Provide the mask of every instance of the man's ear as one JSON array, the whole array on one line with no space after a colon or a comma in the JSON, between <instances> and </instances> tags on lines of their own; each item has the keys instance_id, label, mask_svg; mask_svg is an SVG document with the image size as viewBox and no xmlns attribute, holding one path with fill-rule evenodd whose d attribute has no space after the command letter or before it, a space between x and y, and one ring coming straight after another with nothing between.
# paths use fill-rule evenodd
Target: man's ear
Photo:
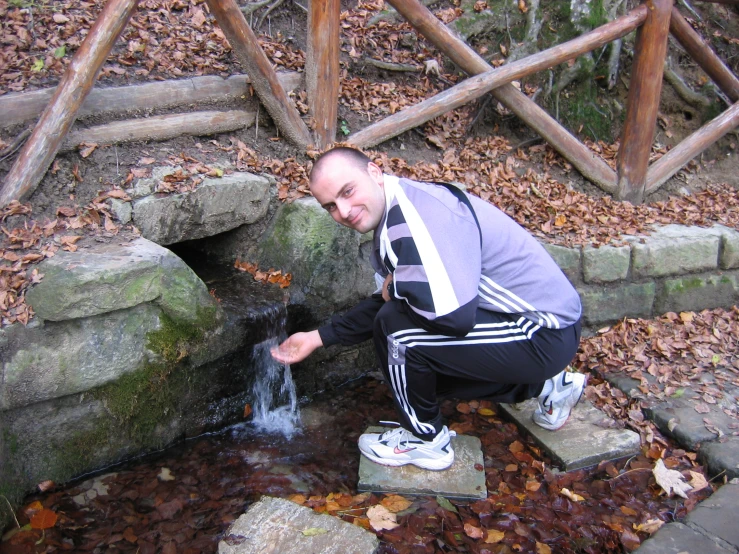
<instances>
[{"instance_id":1,"label":"man's ear","mask_svg":"<svg viewBox=\"0 0 739 554\"><path fill-rule=\"evenodd\" d=\"M383 186L384 183L383 172L374 162L368 162L367 172L378 185Z\"/></svg>"}]
</instances>

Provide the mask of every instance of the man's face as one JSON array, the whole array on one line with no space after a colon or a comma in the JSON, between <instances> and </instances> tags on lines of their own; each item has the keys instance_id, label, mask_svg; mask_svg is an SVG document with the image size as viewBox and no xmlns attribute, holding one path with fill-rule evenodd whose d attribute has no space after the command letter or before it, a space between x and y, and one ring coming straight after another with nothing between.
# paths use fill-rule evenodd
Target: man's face
<instances>
[{"instance_id":1,"label":"man's face","mask_svg":"<svg viewBox=\"0 0 739 554\"><path fill-rule=\"evenodd\" d=\"M383 187L383 173L376 164L370 162L366 169L355 166L340 157L336 157L325 164L318 175L311 178L311 193L338 223L364 233L375 229L381 220L385 209L385 197Z\"/></svg>"}]
</instances>

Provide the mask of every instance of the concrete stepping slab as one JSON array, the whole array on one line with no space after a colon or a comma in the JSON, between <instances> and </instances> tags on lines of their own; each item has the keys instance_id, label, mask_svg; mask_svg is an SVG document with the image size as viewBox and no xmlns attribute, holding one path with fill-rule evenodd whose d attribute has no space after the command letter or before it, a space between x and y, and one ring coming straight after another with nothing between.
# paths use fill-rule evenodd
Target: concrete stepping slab
<instances>
[{"instance_id":1,"label":"concrete stepping slab","mask_svg":"<svg viewBox=\"0 0 739 554\"><path fill-rule=\"evenodd\" d=\"M619 459L640 453L640 436L631 430L609 427L613 422L609 417L583 398L572 411L565 426L556 431L550 431L542 428L533 422L532 415L538 403L533 399L515 405L499 404L500 409L520 427L526 430L547 453L556 465L567 471L593 466L603 461Z\"/></svg>"},{"instance_id":2,"label":"concrete stepping slab","mask_svg":"<svg viewBox=\"0 0 739 554\"><path fill-rule=\"evenodd\" d=\"M379 540L374 533L330 515L316 513L311 509L284 499L264 496L233 523L219 545L218 554L373 554L379 545Z\"/></svg>"},{"instance_id":3,"label":"concrete stepping slab","mask_svg":"<svg viewBox=\"0 0 739 554\"><path fill-rule=\"evenodd\" d=\"M684 520L687 525L711 537L715 537L719 541L723 541L735 549L739 549L739 527L736 523L736 518L739 511L739 483L734 480L724 485L710 497L699 504Z\"/></svg>"},{"instance_id":4,"label":"concrete stepping slab","mask_svg":"<svg viewBox=\"0 0 739 554\"><path fill-rule=\"evenodd\" d=\"M663 526L657 532L639 547L631 554L734 554L736 551L726 549L702 534L681 523L674 522Z\"/></svg>"},{"instance_id":5,"label":"concrete stepping slab","mask_svg":"<svg viewBox=\"0 0 739 554\"><path fill-rule=\"evenodd\" d=\"M483 499L487 497L483 455L480 440L475 437L461 435L452 438L452 444L455 454L455 459L451 467L442 471L425 470L412 465L393 467L384 466L371 461L361 454L357 490L382 493L394 493L404 495L438 495L455 499ZM381 427L369 427L365 433L381 433L389 429Z\"/></svg>"}]
</instances>

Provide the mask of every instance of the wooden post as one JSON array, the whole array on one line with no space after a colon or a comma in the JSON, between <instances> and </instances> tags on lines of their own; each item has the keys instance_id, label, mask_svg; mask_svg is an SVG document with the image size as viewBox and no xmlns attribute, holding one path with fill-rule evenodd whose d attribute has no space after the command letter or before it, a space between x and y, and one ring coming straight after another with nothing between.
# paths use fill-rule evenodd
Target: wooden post
<instances>
[{"instance_id":1,"label":"wooden post","mask_svg":"<svg viewBox=\"0 0 739 554\"><path fill-rule=\"evenodd\" d=\"M636 33L635 51L631 74L627 110L617 161L618 180L616 198L638 204L643 201L645 191L647 170L661 94L662 80L672 8L672 0L646 0L645 3L649 10L645 22Z\"/></svg>"},{"instance_id":2,"label":"wooden post","mask_svg":"<svg viewBox=\"0 0 739 554\"><path fill-rule=\"evenodd\" d=\"M306 148L311 142L310 133L293 103L291 102L281 84L271 63L259 44L256 36L246 21L243 14L234 0L207 0L207 4L217 20L239 61L246 71L259 98L278 128L288 140L301 148Z\"/></svg>"},{"instance_id":3,"label":"wooden post","mask_svg":"<svg viewBox=\"0 0 739 554\"><path fill-rule=\"evenodd\" d=\"M545 111L511 84L505 84L491 91L493 96L539 134L588 179L605 190L611 191L615 189L615 172ZM472 76L493 69L477 53L433 15L419 0L387 0L391 5L422 35L466 72ZM631 13L637 13L641 23L646 16L646 7L640 6Z\"/></svg>"},{"instance_id":4,"label":"wooden post","mask_svg":"<svg viewBox=\"0 0 739 554\"><path fill-rule=\"evenodd\" d=\"M646 195L656 190L690 160L699 154L727 133L739 125L739 103L738 101L720 115L684 139L677 145L650 166L647 175Z\"/></svg>"},{"instance_id":5,"label":"wooden post","mask_svg":"<svg viewBox=\"0 0 739 554\"><path fill-rule=\"evenodd\" d=\"M670 22L670 31L687 52L729 98L733 102L739 101L739 81L710 47L683 17L675 6L673 7Z\"/></svg>"},{"instance_id":6,"label":"wooden post","mask_svg":"<svg viewBox=\"0 0 739 554\"><path fill-rule=\"evenodd\" d=\"M323 149L335 140L336 136L339 93L340 19L340 0L311 0L309 4L308 25L308 39L306 61L306 86L310 111L314 120L314 133L318 148Z\"/></svg>"},{"instance_id":7,"label":"wooden post","mask_svg":"<svg viewBox=\"0 0 739 554\"><path fill-rule=\"evenodd\" d=\"M35 128L6 177L0 196L0 206L4 206L14 199L18 200L31 194L39 184L57 153L65 136L75 120L79 108L94 84L98 72L137 6L138 0L108 0L84 41L73 57L54 95L41 116Z\"/></svg>"}]
</instances>

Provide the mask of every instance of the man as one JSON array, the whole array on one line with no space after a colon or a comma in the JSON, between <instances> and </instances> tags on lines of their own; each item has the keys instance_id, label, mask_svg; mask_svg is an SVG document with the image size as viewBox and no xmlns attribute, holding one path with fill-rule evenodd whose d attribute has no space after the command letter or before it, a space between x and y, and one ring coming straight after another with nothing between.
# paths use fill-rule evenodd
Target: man
<instances>
[{"instance_id":1,"label":"man","mask_svg":"<svg viewBox=\"0 0 739 554\"><path fill-rule=\"evenodd\" d=\"M455 434L442 423L438 398L488 398L501 402L515 403L537 396L536 424L554 431L563 425L587 384L584 375L564 371L579 346L581 305L577 292L541 245L521 227L491 204L445 184L421 183L387 175L365 155L354 149L342 147L325 152L315 163L309 180L312 194L337 222L363 233L374 230L373 265L380 290L319 330L294 334L273 351L274 358L283 363L298 363L319 347L336 344L353 345L373 337L381 369L392 391L401 426L381 434L363 434L358 443L363 454L376 463L393 466L411 464L434 471L449 467L455 457L449 440Z\"/></svg>"}]
</instances>

